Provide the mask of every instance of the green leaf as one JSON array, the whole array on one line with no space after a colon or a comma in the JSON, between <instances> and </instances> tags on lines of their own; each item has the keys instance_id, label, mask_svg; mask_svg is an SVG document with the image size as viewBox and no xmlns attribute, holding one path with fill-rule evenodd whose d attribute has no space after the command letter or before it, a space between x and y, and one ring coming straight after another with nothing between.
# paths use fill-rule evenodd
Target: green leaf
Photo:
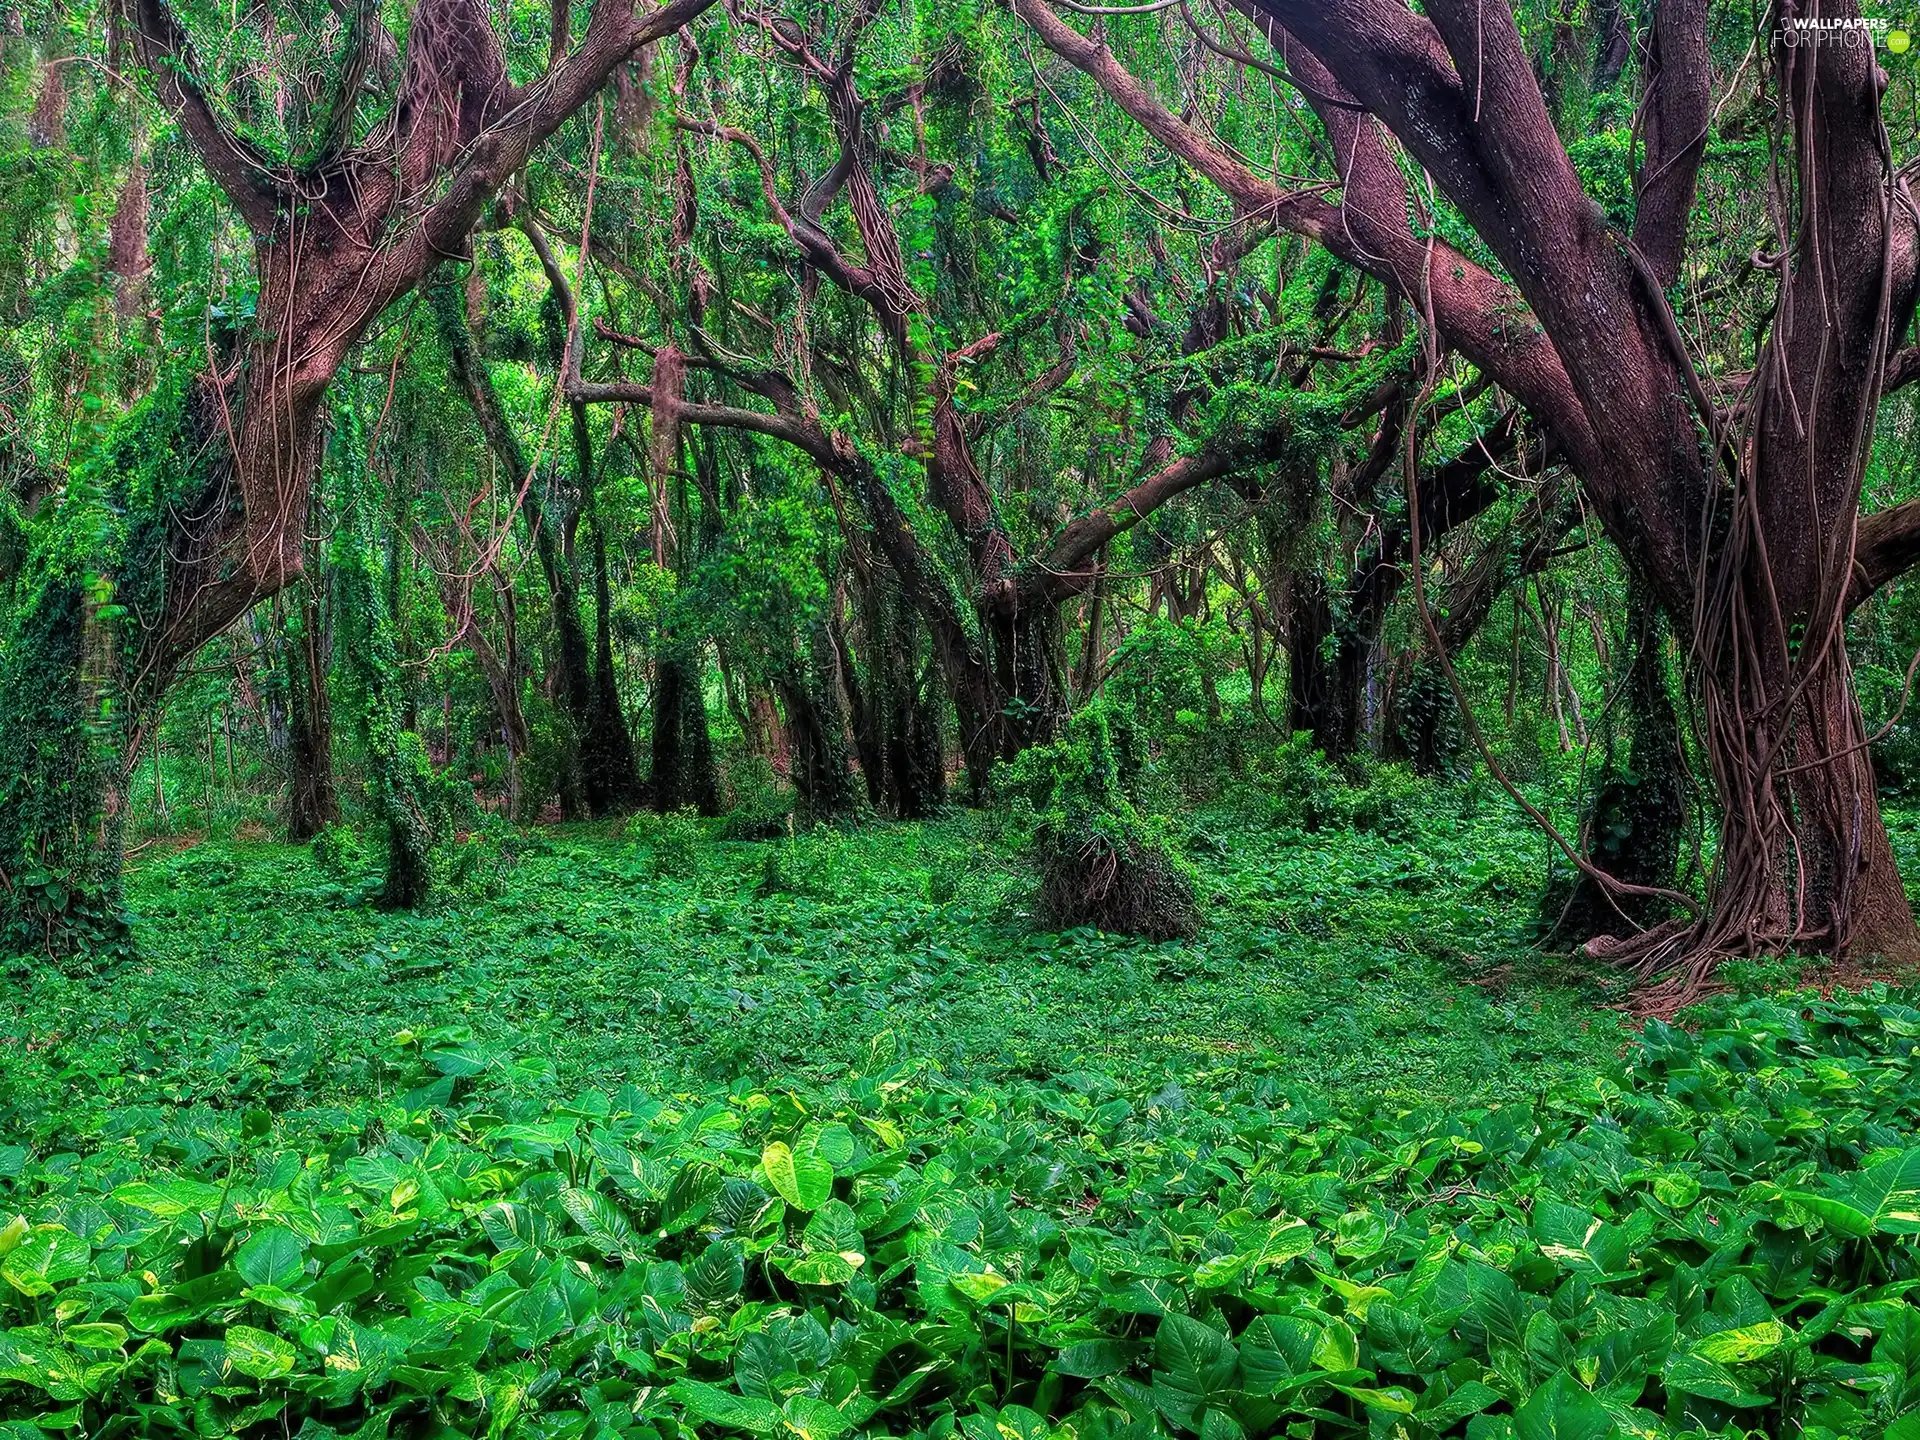
<instances>
[{"instance_id":1,"label":"green leaf","mask_svg":"<svg viewBox=\"0 0 1920 1440\"><path fill-rule=\"evenodd\" d=\"M608 1197L596 1191L567 1186L561 1192L561 1206L599 1253L631 1261L642 1258L642 1248L633 1226L621 1208Z\"/></svg>"},{"instance_id":2,"label":"green leaf","mask_svg":"<svg viewBox=\"0 0 1920 1440\"><path fill-rule=\"evenodd\" d=\"M802 1150L811 1149L831 1166L842 1167L850 1163L854 1157L855 1147L853 1136L845 1124L834 1122L815 1128L810 1126L803 1135L797 1148Z\"/></svg>"},{"instance_id":3,"label":"green leaf","mask_svg":"<svg viewBox=\"0 0 1920 1440\"><path fill-rule=\"evenodd\" d=\"M220 1187L180 1177L172 1177L158 1183L138 1182L120 1187L113 1192L113 1198L123 1204L146 1210L160 1218L171 1218L213 1210L220 1202L223 1192Z\"/></svg>"},{"instance_id":4,"label":"green leaf","mask_svg":"<svg viewBox=\"0 0 1920 1440\"><path fill-rule=\"evenodd\" d=\"M67 1344L78 1348L98 1350L119 1350L124 1346L129 1334L125 1326L108 1322L90 1322L70 1325L60 1332L60 1338Z\"/></svg>"},{"instance_id":5,"label":"green leaf","mask_svg":"<svg viewBox=\"0 0 1920 1440\"><path fill-rule=\"evenodd\" d=\"M1331 1372L1344 1372L1357 1368L1359 1360L1359 1344L1357 1335L1344 1320L1333 1316L1321 1316L1321 1335L1315 1343L1312 1354L1313 1363L1320 1369Z\"/></svg>"},{"instance_id":6,"label":"green leaf","mask_svg":"<svg viewBox=\"0 0 1920 1440\"><path fill-rule=\"evenodd\" d=\"M1006 1278L991 1272L957 1274L949 1281L957 1293L977 1305L986 1305L991 1303L998 1292L1007 1287L1010 1283Z\"/></svg>"},{"instance_id":7,"label":"green leaf","mask_svg":"<svg viewBox=\"0 0 1920 1440\"><path fill-rule=\"evenodd\" d=\"M1770 1397L1746 1391L1732 1373L1719 1364L1697 1353L1680 1353L1670 1357L1663 1371L1663 1378L1668 1388L1738 1408L1755 1408L1772 1404Z\"/></svg>"},{"instance_id":8,"label":"green leaf","mask_svg":"<svg viewBox=\"0 0 1920 1440\"><path fill-rule=\"evenodd\" d=\"M1499 1402L1503 1398L1498 1391L1478 1380L1468 1380L1431 1406L1415 1412L1423 1422L1435 1431L1443 1431Z\"/></svg>"},{"instance_id":9,"label":"green leaf","mask_svg":"<svg viewBox=\"0 0 1920 1440\"><path fill-rule=\"evenodd\" d=\"M1369 1387L1335 1384L1333 1388L1358 1400L1367 1406L1394 1414L1413 1414L1416 1406L1416 1397L1403 1386Z\"/></svg>"},{"instance_id":10,"label":"green leaf","mask_svg":"<svg viewBox=\"0 0 1920 1440\"><path fill-rule=\"evenodd\" d=\"M1072 1344L1061 1350L1052 1361L1051 1368L1064 1375L1074 1378L1091 1380L1119 1374L1130 1368L1141 1352L1142 1347L1135 1343L1116 1339L1096 1339Z\"/></svg>"},{"instance_id":11,"label":"green leaf","mask_svg":"<svg viewBox=\"0 0 1920 1440\"><path fill-rule=\"evenodd\" d=\"M1693 1347L1693 1353L1707 1360L1721 1364L1746 1363L1760 1359L1778 1349L1787 1340L1788 1331L1779 1321L1767 1321L1718 1332L1704 1337Z\"/></svg>"},{"instance_id":12,"label":"green leaf","mask_svg":"<svg viewBox=\"0 0 1920 1440\"><path fill-rule=\"evenodd\" d=\"M830 1195L834 1177L832 1166L815 1149L807 1148L797 1152L780 1140L765 1146L762 1157L763 1169L775 1192L792 1207L804 1211L811 1211L823 1204Z\"/></svg>"},{"instance_id":13,"label":"green leaf","mask_svg":"<svg viewBox=\"0 0 1920 1440\"><path fill-rule=\"evenodd\" d=\"M1607 1440L1616 1433L1613 1418L1600 1400L1562 1372L1537 1390L1517 1408L1513 1417L1514 1440Z\"/></svg>"},{"instance_id":14,"label":"green leaf","mask_svg":"<svg viewBox=\"0 0 1920 1440\"><path fill-rule=\"evenodd\" d=\"M228 1361L233 1369L259 1380L280 1379L293 1371L297 1356L296 1348L282 1337L245 1325L229 1325L225 1331L224 1342Z\"/></svg>"},{"instance_id":15,"label":"green leaf","mask_svg":"<svg viewBox=\"0 0 1920 1440\"><path fill-rule=\"evenodd\" d=\"M852 1429L854 1422L846 1414L824 1401L805 1395L795 1395L786 1402L783 1417L786 1427L803 1440L835 1440Z\"/></svg>"},{"instance_id":16,"label":"green leaf","mask_svg":"<svg viewBox=\"0 0 1920 1440\"><path fill-rule=\"evenodd\" d=\"M1667 1174L1657 1177L1653 1183L1653 1193L1661 1202L1677 1210L1691 1206L1701 1193L1701 1186L1698 1180L1689 1175L1681 1174Z\"/></svg>"},{"instance_id":17,"label":"green leaf","mask_svg":"<svg viewBox=\"0 0 1920 1440\"><path fill-rule=\"evenodd\" d=\"M1155 1338L1156 1380L1161 1380L1189 1396L1200 1399L1230 1387L1238 1362L1238 1351L1219 1331L1189 1316L1174 1313L1164 1316Z\"/></svg>"},{"instance_id":18,"label":"green leaf","mask_svg":"<svg viewBox=\"0 0 1920 1440\"><path fill-rule=\"evenodd\" d=\"M711 1307L740 1293L745 1283L744 1257L740 1242L731 1238L720 1238L710 1242L700 1256L685 1266L685 1280L690 1300L697 1305Z\"/></svg>"},{"instance_id":19,"label":"green leaf","mask_svg":"<svg viewBox=\"0 0 1920 1440\"><path fill-rule=\"evenodd\" d=\"M668 1393L694 1419L759 1435L774 1434L781 1429L785 1418L780 1408L767 1400L742 1396L709 1384L693 1380L683 1380L673 1384Z\"/></svg>"},{"instance_id":20,"label":"green leaf","mask_svg":"<svg viewBox=\"0 0 1920 1440\"><path fill-rule=\"evenodd\" d=\"M303 1249L298 1237L284 1228L274 1227L255 1232L241 1248L235 1258L235 1266L250 1286L286 1289L303 1276L305 1264Z\"/></svg>"},{"instance_id":21,"label":"green leaf","mask_svg":"<svg viewBox=\"0 0 1920 1440\"><path fill-rule=\"evenodd\" d=\"M1312 1228L1303 1221L1291 1220L1273 1223L1253 1254L1252 1262L1256 1267L1285 1264L1310 1252L1316 1242Z\"/></svg>"},{"instance_id":22,"label":"green leaf","mask_svg":"<svg viewBox=\"0 0 1920 1440\"><path fill-rule=\"evenodd\" d=\"M724 1184L724 1177L716 1166L697 1161L681 1166L669 1182L662 1202L661 1229L671 1234L698 1224L710 1211Z\"/></svg>"},{"instance_id":23,"label":"green leaf","mask_svg":"<svg viewBox=\"0 0 1920 1440\"><path fill-rule=\"evenodd\" d=\"M790 1253L773 1257L775 1265L790 1280L797 1284L828 1286L842 1285L852 1280L857 1273L857 1267L842 1255L834 1253L805 1253L797 1255Z\"/></svg>"},{"instance_id":24,"label":"green leaf","mask_svg":"<svg viewBox=\"0 0 1920 1440\"><path fill-rule=\"evenodd\" d=\"M30 1298L51 1294L58 1285L86 1275L91 1251L85 1240L55 1224L33 1229L0 1263L0 1274L15 1290Z\"/></svg>"},{"instance_id":25,"label":"green leaf","mask_svg":"<svg viewBox=\"0 0 1920 1440\"><path fill-rule=\"evenodd\" d=\"M1898 1234L1920 1234L1920 1147L1913 1148L1844 1179L1826 1193L1787 1191L1785 1197L1811 1212L1840 1234L1853 1238L1865 1238L1875 1233Z\"/></svg>"}]
</instances>

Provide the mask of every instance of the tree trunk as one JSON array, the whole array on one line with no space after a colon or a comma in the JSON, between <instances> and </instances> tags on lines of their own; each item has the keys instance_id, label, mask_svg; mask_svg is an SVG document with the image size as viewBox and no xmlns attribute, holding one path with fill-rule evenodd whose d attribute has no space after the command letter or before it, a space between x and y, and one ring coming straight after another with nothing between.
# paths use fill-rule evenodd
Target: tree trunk
<instances>
[{"instance_id":1,"label":"tree trunk","mask_svg":"<svg viewBox=\"0 0 1920 1440\"><path fill-rule=\"evenodd\" d=\"M920 666L919 614L898 587L879 577L863 588L865 679L861 679L856 658L837 624L831 631L837 662L852 706L853 732L870 803L875 810L901 819L925 818L935 812L945 799L945 751L938 711L943 677L929 647L926 666Z\"/></svg>"},{"instance_id":2,"label":"tree trunk","mask_svg":"<svg viewBox=\"0 0 1920 1440\"><path fill-rule=\"evenodd\" d=\"M596 476L584 405L571 406L576 451L577 473L588 530L596 608L594 667L583 725L581 755L588 805L595 817L628 814L639 807L643 791L631 736L628 731L614 673L611 634L612 601L607 546L596 497ZM705 733L703 709L700 730Z\"/></svg>"},{"instance_id":3,"label":"tree trunk","mask_svg":"<svg viewBox=\"0 0 1920 1440\"><path fill-rule=\"evenodd\" d=\"M394 567L381 561L373 520L361 513L342 526L334 558L342 622L350 639L344 648L353 682L355 718L368 769L368 789L373 811L387 832L386 876L379 901L383 909L414 909L426 902L433 887L432 852L437 841L435 777L421 736L405 724L406 703L394 622L386 590ZM368 504L363 497L353 508L360 511Z\"/></svg>"},{"instance_id":4,"label":"tree trunk","mask_svg":"<svg viewBox=\"0 0 1920 1440\"><path fill-rule=\"evenodd\" d=\"M1292 583L1288 640L1289 680L1289 729L1311 733L1315 747L1336 764L1352 757L1359 748L1367 664L1372 648L1369 637L1356 633L1353 623L1335 615L1322 578L1312 574L1296 574Z\"/></svg>"},{"instance_id":5,"label":"tree trunk","mask_svg":"<svg viewBox=\"0 0 1920 1440\"><path fill-rule=\"evenodd\" d=\"M718 789L711 750L698 653L687 654L663 653L656 658L653 706L652 771L649 787L652 808L663 815L688 807L709 818L720 812Z\"/></svg>"},{"instance_id":6,"label":"tree trunk","mask_svg":"<svg viewBox=\"0 0 1920 1440\"><path fill-rule=\"evenodd\" d=\"M830 650L823 656L821 647L831 645L823 627L815 626L806 660L795 662L773 681L785 711L791 750L790 778L796 790L800 819L806 823L832 822L854 814L857 796L845 749L845 722L837 694L834 662Z\"/></svg>"},{"instance_id":7,"label":"tree trunk","mask_svg":"<svg viewBox=\"0 0 1920 1440\"><path fill-rule=\"evenodd\" d=\"M545 476L530 473L532 468L512 428L469 326L460 288L445 276L428 285L428 299L449 358L450 370L498 464L516 493L525 487L519 513L539 560L550 601L558 651L550 676L565 724L557 780L562 817L574 820L592 811L587 792L585 751L595 709L586 632L581 621L578 585L544 492Z\"/></svg>"},{"instance_id":8,"label":"tree trunk","mask_svg":"<svg viewBox=\"0 0 1920 1440\"><path fill-rule=\"evenodd\" d=\"M285 643L288 703L288 739L287 752L289 789L286 827L290 842L308 841L340 818L332 761L332 715L327 683L327 667L321 610L311 586L304 586L296 626L291 627Z\"/></svg>"},{"instance_id":9,"label":"tree trunk","mask_svg":"<svg viewBox=\"0 0 1920 1440\"><path fill-rule=\"evenodd\" d=\"M0 658L0 953L41 953L57 960L115 946L126 936L119 914L120 859L114 801L126 726L117 678L90 660L111 621L102 616L97 576L56 572L46 576L37 595L30 599Z\"/></svg>"}]
</instances>

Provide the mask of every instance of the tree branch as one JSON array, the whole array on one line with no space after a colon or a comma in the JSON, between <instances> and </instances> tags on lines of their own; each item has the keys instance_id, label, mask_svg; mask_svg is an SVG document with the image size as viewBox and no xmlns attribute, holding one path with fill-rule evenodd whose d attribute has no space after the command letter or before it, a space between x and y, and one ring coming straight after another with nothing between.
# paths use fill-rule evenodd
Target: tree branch
<instances>
[{"instance_id":1,"label":"tree branch","mask_svg":"<svg viewBox=\"0 0 1920 1440\"><path fill-rule=\"evenodd\" d=\"M1712 76L1706 29L1708 0L1661 0L1654 8L1645 111L1646 158L1637 180L1634 241L1663 287L1672 285L1678 278L1699 171L1706 151L1712 104Z\"/></svg>"},{"instance_id":2,"label":"tree branch","mask_svg":"<svg viewBox=\"0 0 1920 1440\"><path fill-rule=\"evenodd\" d=\"M213 179L256 236L268 235L276 229L287 193L269 155L231 131L217 118L197 76L191 44L165 0L134 0L135 50L150 75L160 98L186 132Z\"/></svg>"},{"instance_id":3,"label":"tree branch","mask_svg":"<svg viewBox=\"0 0 1920 1440\"><path fill-rule=\"evenodd\" d=\"M1859 519L1855 543L1853 575L1845 606L1850 612L1920 562L1920 500L1910 500Z\"/></svg>"}]
</instances>

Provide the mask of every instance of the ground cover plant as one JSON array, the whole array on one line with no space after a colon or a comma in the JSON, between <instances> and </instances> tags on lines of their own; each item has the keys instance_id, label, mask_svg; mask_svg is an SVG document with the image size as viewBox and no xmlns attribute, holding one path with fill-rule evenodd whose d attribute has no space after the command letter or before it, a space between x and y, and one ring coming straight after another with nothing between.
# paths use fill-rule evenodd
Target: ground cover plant
<instances>
[{"instance_id":1,"label":"ground cover plant","mask_svg":"<svg viewBox=\"0 0 1920 1440\"><path fill-rule=\"evenodd\" d=\"M1910 1151L1920 1013L1897 994L1738 1000L1632 1040L1622 1018L1555 982L1467 983L1525 956L1527 837L1439 792L1405 839L1306 832L1225 807L1189 840L1203 889L1242 891L1190 945L1075 932L1037 938L1020 916L1034 882L1018 865L982 874L991 818L747 844L698 827L688 874L664 883L643 839L576 831L538 838L484 895L423 915L371 909L379 869L280 845L201 845L136 867L129 891L145 966L108 976L23 975L8 1008L1 1080L5 1400L22 1433L764 1435L1371 1432L1504 1434L1878 1431L1920 1405L1909 1367L1920 1151ZM812 888L765 893L769 853ZM1390 943L1428 915L1428 952ZM972 867L952 898L934 901L935 877ZM1267 924L1288 894L1294 923Z\"/></svg>"},{"instance_id":2,"label":"ground cover plant","mask_svg":"<svg viewBox=\"0 0 1920 1440\"><path fill-rule=\"evenodd\" d=\"M0 1439L643 1440L1601 1440L1920 1440L1920 927L1919 670L1920 60L1911 15L1853 0L0 0Z\"/></svg>"}]
</instances>

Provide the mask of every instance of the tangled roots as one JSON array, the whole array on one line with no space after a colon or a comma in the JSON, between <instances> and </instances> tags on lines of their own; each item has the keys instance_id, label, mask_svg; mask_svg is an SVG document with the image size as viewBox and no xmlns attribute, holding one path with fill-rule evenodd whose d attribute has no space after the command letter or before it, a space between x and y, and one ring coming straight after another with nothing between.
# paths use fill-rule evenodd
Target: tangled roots
<instances>
[{"instance_id":1,"label":"tangled roots","mask_svg":"<svg viewBox=\"0 0 1920 1440\"><path fill-rule=\"evenodd\" d=\"M1198 928L1199 917L1191 875L1162 847L1131 833L1118 840L1099 832L1075 836L1047 826L1036 837L1036 852L1041 880L1036 906L1041 923L1055 929L1083 927L1159 940L1190 938Z\"/></svg>"}]
</instances>

